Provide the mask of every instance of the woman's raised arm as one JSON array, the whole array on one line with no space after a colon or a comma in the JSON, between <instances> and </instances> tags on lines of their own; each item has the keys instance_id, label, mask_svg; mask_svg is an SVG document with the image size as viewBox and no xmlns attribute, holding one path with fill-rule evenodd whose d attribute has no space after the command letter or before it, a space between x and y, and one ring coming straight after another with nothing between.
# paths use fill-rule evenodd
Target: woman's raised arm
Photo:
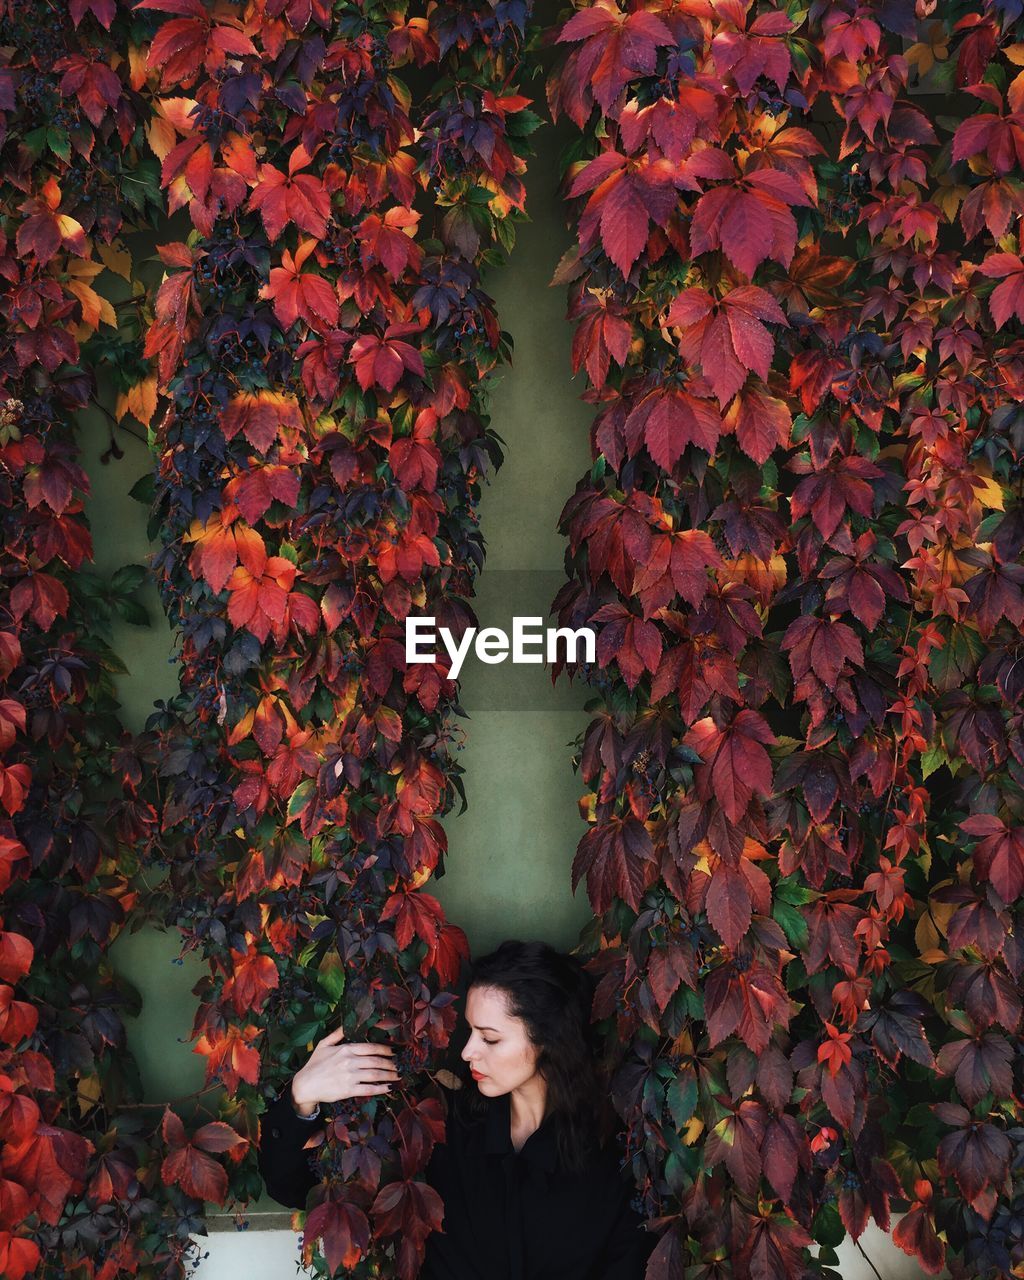
<instances>
[{"instance_id":1,"label":"woman's raised arm","mask_svg":"<svg viewBox=\"0 0 1024 1280\"><path fill-rule=\"evenodd\" d=\"M342 1044L344 1030L339 1027L320 1040L315 1046L309 1059L261 1117L258 1164L268 1195L287 1207L304 1208L309 1191L317 1181L304 1148L310 1136L319 1129L314 1118L320 1103L368 1097L387 1092L399 1077L390 1046L365 1043Z\"/></svg>"}]
</instances>

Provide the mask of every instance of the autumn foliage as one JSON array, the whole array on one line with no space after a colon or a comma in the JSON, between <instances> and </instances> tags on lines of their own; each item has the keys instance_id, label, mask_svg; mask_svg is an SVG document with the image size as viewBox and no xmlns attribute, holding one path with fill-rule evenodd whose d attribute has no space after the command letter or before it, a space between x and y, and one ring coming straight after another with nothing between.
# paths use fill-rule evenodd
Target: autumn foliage
<instances>
[{"instance_id":1,"label":"autumn foliage","mask_svg":"<svg viewBox=\"0 0 1024 1280\"><path fill-rule=\"evenodd\" d=\"M388 1037L418 1085L392 1099L334 1106L304 1227L306 1259L324 1269L411 1277L443 1207L419 1175L444 1129L444 1103L429 1075L455 1021L451 989L467 946L425 885L444 868L444 817L460 793L456 688L445 661L405 668L403 621L422 611L461 635L484 550L475 512L482 477L502 460L481 387L509 347L480 276L512 246L534 113L518 86L527 69L527 0L458 4L308 0L0 0L0 990L0 1272L17 1280L46 1266L91 1280L185 1274L205 1205L243 1204L261 1190L253 1156L262 1105L338 1016L350 1038ZM747 5L738 0L606 0L565 10L551 34L550 112L575 127L564 184L578 240L555 274L569 292L573 371L587 377L593 464L563 511L570 577L556 602L561 623L599 628L590 723L578 746L586 829L571 868L596 913L585 935L638 1197L659 1236L649 1280L789 1280L836 1273L834 1246L874 1220L930 1273L993 1280L1024 1267L1021 899L1024 894L1023 708L1024 58L1019 0ZM181 692L133 738L118 721L109 621L140 622L141 566L95 576L74 418L103 389L155 448L155 571L179 644ZM146 1107L123 1030L139 999L105 956L120 929L143 918L173 929L206 962L192 1033L213 1105ZM122 237L159 226L155 283Z\"/></svg>"},{"instance_id":2,"label":"autumn foliage","mask_svg":"<svg viewBox=\"0 0 1024 1280\"><path fill-rule=\"evenodd\" d=\"M896 1242L932 1275L1007 1277L1024 1266L1021 893L1024 889L1022 496L1024 55L1018 3L749 5L736 0L603 1L566 11L549 36L560 57L547 85L551 112L576 126L564 180L578 238L554 277L569 289L573 371L587 374L593 465L563 509L569 578L556 600L561 625L597 627L597 664L577 669L595 690L578 755L587 828L572 864L597 913L585 945L600 982L594 1011L618 1065L614 1089L642 1202L659 1236L649 1280L736 1276L740 1280L836 1275L834 1246L875 1220Z\"/></svg>"},{"instance_id":3,"label":"autumn foliage","mask_svg":"<svg viewBox=\"0 0 1024 1280\"><path fill-rule=\"evenodd\" d=\"M420 1177L446 1116L428 1073L454 1025L453 985L466 939L422 885L444 866L443 816L460 793L456 694L446 663L405 669L403 620L423 609L457 632L476 622L468 601L483 558L475 508L483 475L502 459L484 408L483 379L509 351L480 272L503 259L523 205L526 140L538 121L514 83L526 41L527 3L422 6L252 0L244 5L183 0L0 3L0 270L5 328L0 350L0 574L0 852L3 866L0 1270L17 1280L44 1267L94 1280L188 1274L206 1205L244 1204L262 1191L254 1154L262 1106L306 1056L309 1043L341 1018L350 1037L397 1042L407 1085L392 1099L332 1106L319 1187L305 1224L305 1257L322 1269L414 1277L427 1233L440 1226L442 1203ZM87 571L91 549L73 415L96 398L114 388L115 418L147 430L157 461L152 497L158 585L178 635L180 692L134 739L117 722L106 628L112 613L143 622L132 594L144 572L131 566L104 583ZM207 1066L203 1103L143 1104L122 1018L138 1010L138 996L114 974L103 953L127 922L171 927L207 964L191 1035ZM124 233L156 230L159 279L125 247ZM122 276L130 296L117 310L93 281L104 269ZM144 896L129 877L147 870Z\"/></svg>"},{"instance_id":4,"label":"autumn foliage","mask_svg":"<svg viewBox=\"0 0 1024 1280\"><path fill-rule=\"evenodd\" d=\"M110 1279L135 1272L144 1259L162 1269L181 1254L160 1224L165 1211L176 1218L173 1179L155 1186L162 1157L158 1115L143 1108L137 1072L125 1042L125 1017L138 1012L139 994L109 964L107 949L139 906L132 878L158 824L145 779L145 747L123 731L112 678L125 670L109 647L111 620L146 621L135 592L146 577L143 566L126 566L104 581L92 568L92 541L83 507L90 488L79 457L75 416L95 398L99 365L131 350L132 321L106 298L103 282L126 268L117 237L149 216L142 173L129 200L120 187L141 131L138 101L129 88L128 30L111 31L114 4L94 3L85 47L76 29L91 7L72 0L71 6L0 4L0 461L0 1141L0 1272L11 1280L46 1272ZM117 388L124 396L140 362L138 351L117 362Z\"/></svg>"}]
</instances>

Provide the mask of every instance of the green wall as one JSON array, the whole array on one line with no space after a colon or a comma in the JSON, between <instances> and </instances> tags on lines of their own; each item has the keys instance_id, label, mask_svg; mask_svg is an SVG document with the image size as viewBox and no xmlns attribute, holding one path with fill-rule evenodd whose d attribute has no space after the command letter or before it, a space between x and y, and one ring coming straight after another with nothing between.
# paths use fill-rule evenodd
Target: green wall
<instances>
[{"instance_id":1,"label":"green wall","mask_svg":"<svg viewBox=\"0 0 1024 1280\"><path fill-rule=\"evenodd\" d=\"M450 847L443 878L430 882L451 920L465 928L474 955L509 937L537 937L570 948L589 912L582 886L575 900L570 891L570 864L584 827L576 806L581 784L571 768L572 740L585 728L584 691L562 676L553 689L547 667L504 664L487 667L469 655L461 676L464 783L468 807L445 818ZM570 240L555 189L561 137L549 125L534 135L538 154L527 175L529 223L522 225L511 262L484 281L497 303L502 326L514 336L514 364L493 378L488 403L492 426L506 443L506 460L484 491L479 514L488 554L474 606L480 625L511 629L512 615L546 616L563 576L564 543L555 526L563 504L589 465L588 432L591 410L578 399L583 379L569 379L571 331L565 320L565 288L547 283ZM196 1001L190 990L205 968L195 956L178 958L178 936L147 927L121 936L112 948L112 962L142 992L143 1012L128 1028L129 1044L139 1063L147 1099L157 1103L201 1089L204 1063L188 1041ZM88 505L98 572L111 572L122 564L144 562L151 548L146 536L147 510L127 495L134 482L151 468L146 443L117 432L124 457L102 463L109 441L109 420L97 411L83 417L83 452L93 491ZM153 624L147 629L118 624L113 645L129 669L118 685L126 725L139 730L156 700L177 692L171 633L152 584L143 593ZM541 97L539 82L526 91Z\"/></svg>"}]
</instances>

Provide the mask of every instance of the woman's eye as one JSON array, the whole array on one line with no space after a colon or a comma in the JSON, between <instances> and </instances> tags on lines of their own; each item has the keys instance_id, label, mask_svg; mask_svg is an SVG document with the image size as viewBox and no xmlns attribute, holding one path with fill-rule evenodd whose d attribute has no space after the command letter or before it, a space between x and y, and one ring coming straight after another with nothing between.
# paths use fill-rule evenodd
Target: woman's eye
<instances>
[{"instance_id":1,"label":"woman's eye","mask_svg":"<svg viewBox=\"0 0 1024 1280\"><path fill-rule=\"evenodd\" d=\"M484 1039L483 1043L490 1045L496 1044L497 1042L498 1041Z\"/></svg>"}]
</instances>

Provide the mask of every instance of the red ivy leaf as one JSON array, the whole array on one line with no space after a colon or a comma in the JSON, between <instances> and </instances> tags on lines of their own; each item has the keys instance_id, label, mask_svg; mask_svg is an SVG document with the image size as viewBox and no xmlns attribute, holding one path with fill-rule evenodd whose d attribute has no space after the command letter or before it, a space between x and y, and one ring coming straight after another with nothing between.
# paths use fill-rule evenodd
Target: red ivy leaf
<instances>
[{"instance_id":1,"label":"red ivy leaf","mask_svg":"<svg viewBox=\"0 0 1024 1280\"><path fill-rule=\"evenodd\" d=\"M870 516L874 499L874 493L869 481L883 478L884 472L868 459L859 455L842 456L833 454L824 468L817 470L809 459L795 458L787 464L788 468L799 473L812 473L799 483L790 501L791 511L795 520L809 513L823 538L832 538L848 508L863 516Z\"/></svg>"},{"instance_id":2,"label":"red ivy leaf","mask_svg":"<svg viewBox=\"0 0 1024 1280\"><path fill-rule=\"evenodd\" d=\"M709 89L679 81L673 98L660 97L648 106L641 106L635 98L628 100L618 119L620 137L626 152L635 153L641 149L648 138L652 138L660 151L675 164L683 162L687 149L696 136L700 136L709 141L717 140L719 129L718 106L714 95Z\"/></svg>"},{"instance_id":3,"label":"red ivy leaf","mask_svg":"<svg viewBox=\"0 0 1024 1280\"><path fill-rule=\"evenodd\" d=\"M298 229L319 240L324 239L331 212L331 199L321 180L314 175L297 173L291 165L287 176L270 165L262 165L259 182L250 195L248 208L259 210L269 239L276 242L289 224L294 224ZM309 160L303 148L301 156ZM301 148L292 153L293 160Z\"/></svg>"},{"instance_id":4,"label":"red ivy leaf","mask_svg":"<svg viewBox=\"0 0 1024 1280\"><path fill-rule=\"evenodd\" d=\"M254 466L251 470L232 477L224 491L226 501L235 503L248 523L253 526L265 513L275 499L293 508L299 496L299 474L290 467L266 464Z\"/></svg>"},{"instance_id":5,"label":"red ivy leaf","mask_svg":"<svg viewBox=\"0 0 1024 1280\"><path fill-rule=\"evenodd\" d=\"M764 169L747 173L742 180L717 187L702 196L693 214L690 235L690 247L694 255L721 248L735 268L751 278L760 263L770 258L787 268L792 260L796 246L797 228L790 205L811 205L811 200L795 178L778 170Z\"/></svg>"},{"instance_id":6,"label":"red ivy leaf","mask_svg":"<svg viewBox=\"0 0 1024 1280\"><path fill-rule=\"evenodd\" d=\"M774 341L764 322L788 326L788 322L774 298L762 288L743 286L732 290L719 301L702 289L689 289L678 295L670 307L667 322L680 327L679 352L688 362L699 365L723 407L741 387L749 370L763 379L767 378L774 350Z\"/></svg>"},{"instance_id":7,"label":"red ivy leaf","mask_svg":"<svg viewBox=\"0 0 1024 1280\"><path fill-rule=\"evenodd\" d=\"M635 160L612 149L604 152L586 166L570 186L569 196L573 197L593 190L580 220L580 242L582 251L588 249L599 235L607 254L626 277L647 244L650 221L665 227L677 207L676 185L681 179L681 170L662 157L643 156Z\"/></svg>"},{"instance_id":8,"label":"red ivy leaf","mask_svg":"<svg viewBox=\"0 0 1024 1280\"><path fill-rule=\"evenodd\" d=\"M712 1049L734 1031L754 1053L758 1054L766 1048L777 1025L787 1026L790 1018L790 1001L778 974L762 964L755 963L741 973L731 962L717 966L707 977L704 992L705 1010L710 1041Z\"/></svg>"},{"instance_id":9,"label":"red ivy leaf","mask_svg":"<svg viewBox=\"0 0 1024 1280\"><path fill-rule=\"evenodd\" d=\"M727 947L734 950L749 929L752 909L750 893L746 878L741 870L721 862L711 873L707 891L706 908L708 919Z\"/></svg>"},{"instance_id":10,"label":"red ivy leaf","mask_svg":"<svg viewBox=\"0 0 1024 1280\"><path fill-rule=\"evenodd\" d=\"M933 1212L930 1205L915 1201L905 1215L895 1224L892 1234L893 1242L905 1253L916 1258L928 1275L939 1275L945 1268L945 1246L936 1233Z\"/></svg>"},{"instance_id":11,"label":"red ivy leaf","mask_svg":"<svg viewBox=\"0 0 1024 1280\"><path fill-rule=\"evenodd\" d=\"M28 765L21 763L10 765L0 762L0 805L11 817L23 807L31 781L31 772Z\"/></svg>"},{"instance_id":12,"label":"red ivy leaf","mask_svg":"<svg viewBox=\"0 0 1024 1280\"><path fill-rule=\"evenodd\" d=\"M360 260L367 269L379 261L396 281L409 268L414 271L418 270L422 257L422 250L413 238L421 215L412 209L396 206L387 210L383 219L376 213L368 215L355 231L361 246Z\"/></svg>"},{"instance_id":13,"label":"red ivy leaf","mask_svg":"<svg viewBox=\"0 0 1024 1280\"><path fill-rule=\"evenodd\" d=\"M0 980L12 984L21 980L30 971L35 949L29 939L16 932L0 930Z\"/></svg>"},{"instance_id":14,"label":"red ivy leaf","mask_svg":"<svg viewBox=\"0 0 1024 1280\"><path fill-rule=\"evenodd\" d=\"M585 41L574 65L574 72L580 86L588 86L588 91L607 114L628 82L635 77L649 75L654 71L658 46L675 46L676 38L656 14L640 9L624 15L612 0L597 0L597 2L578 12L564 25L557 39L558 43Z\"/></svg>"},{"instance_id":15,"label":"red ivy leaf","mask_svg":"<svg viewBox=\"0 0 1024 1280\"><path fill-rule=\"evenodd\" d=\"M1009 253L990 254L980 265L979 269L984 275L1003 280L993 292L988 302L997 328L1002 328L1013 316L1024 324L1024 262L1019 256Z\"/></svg>"},{"instance_id":16,"label":"red ivy leaf","mask_svg":"<svg viewBox=\"0 0 1024 1280\"><path fill-rule=\"evenodd\" d=\"M427 1097L402 1110L396 1121L396 1129L400 1138L400 1146L403 1174L409 1178L418 1170L425 1167L436 1143L443 1142L445 1135L445 1120L441 1102L437 1099Z\"/></svg>"},{"instance_id":17,"label":"red ivy leaf","mask_svg":"<svg viewBox=\"0 0 1024 1280\"><path fill-rule=\"evenodd\" d=\"M194 1134L191 1142L187 1141L183 1124L178 1116L168 1108L164 1113L161 1132L170 1149L161 1166L161 1177L167 1185L179 1184L188 1196L222 1205L227 1197L228 1182L226 1170L204 1151L231 1152L238 1148L241 1156L249 1142L223 1122L213 1122L204 1126Z\"/></svg>"},{"instance_id":18,"label":"red ivy leaf","mask_svg":"<svg viewBox=\"0 0 1024 1280\"><path fill-rule=\"evenodd\" d=\"M403 335L419 331L419 325L408 323L388 325L383 338L373 334L360 335L352 345L348 359L355 367L357 380L364 391L376 385L391 393L407 370L420 377L426 375L421 353L417 348L402 340Z\"/></svg>"},{"instance_id":19,"label":"red ivy leaf","mask_svg":"<svg viewBox=\"0 0 1024 1280\"><path fill-rule=\"evenodd\" d=\"M59 89L64 96L77 98L90 122L96 127L100 125L107 111L116 109L120 97L122 84L117 74L102 61L94 61L80 52L55 63L55 70L65 71Z\"/></svg>"},{"instance_id":20,"label":"red ivy leaf","mask_svg":"<svg viewBox=\"0 0 1024 1280\"><path fill-rule=\"evenodd\" d=\"M248 1009L261 1011L270 992L279 986L279 973L273 958L251 947L247 953L241 953L232 948L232 959L234 963L233 977L229 980L231 1001L238 1015L243 1017ZM195 1142L207 1150L217 1149L200 1140L197 1133Z\"/></svg>"},{"instance_id":21,"label":"red ivy leaf","mask_svg":"<svg viewBox=\"0 0 1024 1280\"><path fill-rule=\"evenodd\" d=\"M33 1210L42 1221L52 1226L59 1222L69 1195L80 1193L85 1188L89 1156L93 1149L92 1143L83 1136L39 1120L22 1142L7 1141L4 1151L4 1177L12 1186L33 1187ZM40 1059L49 1069L49 1063L42 1054L25 1052L23 1059ZM32 1073L33 1067L28 1063L27 1070ZM19 1201L13 1199L15 1209Z\"/></svg>"},{"instance_id":22,"label":"red ivy leaf","mask_svg":"<svg viewBox=\"0 0 1024 1280\"><path fill-rule=\"evenodd\" d=\"M1024 164L1024 123L1017 114L1006 117L990 112L986 112L967 118L958 125L953 139L952 156L954 162L965 160L984 152L995 173L1001 176L1006 175Z\"/></svg>"},{"instance_id":23,"label":"red ivy leaf","mask_svg":"<svg viewBox=\"0 0 1024 1280\"><path fill-rule=\"evenodd\" d=\"M71 216L58 212L61 201L61 193L56 178L50 175L37 196L31 197L18 206L20 212L26 214L26 218L17 229L16 246L19 256L34 256L40 266L45 265L64 247L76 256L84 258L90 256L83 226Z\"/></svg>"},{"instance_id":24,"label":"red ivy leaf","mask_svg":"<svg viewBox=\"0 0 1024 1280\"><path fill-rule=\"evenodd\" d=\"M965 1108L949 1103L939 1103L934 1108L936 1115L945 1123L958 1127L939 1142L937 1153L939 1168L945 1176L954 1177L968 1203L977 1208L982 1205L989 1189L998 1191L1002 1188L1008 1172L1012 1148L1007 1134L993 1124L972 1118Z\"/></svg>"},{"instance_id":25,"label":"red ivy leaf","mask_svg":"<svg viewBox=\"0 0 1024 1280\"><path fill-rule=\"evenodd\" d=\"M849 674L851 668L864 666L864 652L860 639L848 624L812 615L806 615L792 621L784 634L781 647L789 652L790 665L795 681L801 681L809 674L813 674L829 689L834 690L841 675Z\"/></svg>"},{"instance_id":26,"label":"red ivy leaf","mask_svg":"<svg viewBox=\"0 0 1024 1280\"><path fill-rule=\"evenodd\" d=\"M784 12L771 11L758 15L748 31L719 31L712 40L712 56L720 75L731 74L738 90L744 96L750 93L756 80L761 76L773 81L781 94L785 91L791 65L791 57L787 45L778 37L792 30L794 22ZM742 15L743 9L734 9L733 13ZM850 60L856 61L856 53L851 53Z\"/></svg>"},{"instance_id":27,"label":"red ivy leaf","mask_svg":"<svg viewBox=\"0 0 1024 1280\"><path fill-rule=\"evenodd\" d=\"M574 526L570 536L575 550L583 539L589 539L587 546L592 574L596 577L606 571L618 589L625 595L631 594L637 564L645 563L652 547L651 519L657 514L649 495L633 493L621 502L609 497L600 497L587 508L585 520Z\"/></svg>"},{"instance_id":28,"label":"red ivy leaf","mask_svg":"<svg viewBox=\"0 0 1024 1280\"><path fill-rule=\"evenodd\" d=\"M64 616L69 608L69 596L64 584L51 575L41 572L35 572L19 581L10 593L10 607L15 621L20 621L28 612L40 630L48 630L58 616Z\"/></svg>"},{"instance_id":29,"label":"red ivy leaf","mask_svg":"<svg viewBox=\"0 0 1024 1280\"><path fill-rule=\"evenodd\" d=\"M701 755L703 763L695 767L695 775L699 793L705 798L715 797L730 821L736 824L742 819L754 794L770 796L772 785L772 765L765 746L775 744L775 737L765 720L755 711L746 707L739 711L731 722L720 728L710 716L695 723L686 735L684 741Z\"/></svg>"},{"instance_id":30,"label":"red ivy leaf","mask_svg":"<svg viewBox=\"0 0 1024 1280\"><path fill-rule=\"evenodd\" d=\"M653 879L657 870L652 840L644 825L632 815L625 818L615 817L588 830L580 841L572 865L572 888L574 892L583 876L587 876L587 891L595 912L601 913L607 910L616 896L622 898L634 911L638 911L643 894Z\"/></svg>"},{"instance_id":31,"label":"red ivy leaf","mask_svg":"<svg viewBox=\"0 0 1024 1280\"><path fill-rule=\"evenodd\" d=\"M238 514L229 506L211 515L205 526L201 526L198 521L194 521L186 540L196 543L189 560L189 567L193 575L204 577L214 592L222 591L240 561L252 573L261 574L267 560L265 544L259 533L234 517Z\"/></svg>"},{"instance_id":32,"label":"red ivy leaf","mask_svg":"<svg viewBox=\"0 0 1024 1280\"><path fill-rule=\"evenodd\" d=\"M588 289L583 308L572 313L583 316L574 333L572 345L572 370L574 374L585 364L591 383L596 387L602 386L606 381L610 358L621 366L625 364L632 336L632 324L615 308L608 291Z\"/></svg>"},{"instance_id":33,"label":"red ivy leaf","mask_svg":"<svg viewBox=\"0 0 1024 1280\"><path fill-rule=\"evenodd\" d=\"M940 1074L954 1077L957 1091L969 1107L975 1107L990 1091L996 1099L1009 1098L1013 1091L1012 1060L1014 1051L1005 1037L996 1033L989 1032L972 1039L959 1040L944 1045L937 1056L937 1067Z\"/></svg>"},{"instance_id":34,"label":"red ivy leaf","mask_svg":"<svg viewBox=\"0 0 1024 1280\"><path fill-rule=\"evenodd\" d=\"M657 388L645 395L627 417L625 428L634 453L642 438L653 461L663 470L671 471L687 446L693 444L710 454L715 453L722 430L721 415L713 402L691 394L678 385L668 384Z\"/></svg>"},{"instance_id":35,"label":"red ivy leaf","mask_svg":"<svg viewBox=\"0 0 1024 1280\"><path fill-rule=\"evenodd\" d=\"M600 666L607 666L613 661L617 662L628 688L633 690L646 669L653 675L660 665L662 649L661 633L654 622L638 618L622 605L608 604L593 615L591 621L607 623L599 632L597 644L597 659Z\"/></svg>"},{"instance_id":36,"label":"red ivy leaf","mask_svg":"<svg viewBox=\"0 0 1024 1280\"><path fill-rule=\"evenodd\" d=\"M708 1134L703 1153L703 1161L709 1168L723 1162L742 1193L752 1197L757 1194L762 1168L761 1144L764 1134L766 1112L761 1102L747 1099L741 1102L733 1113L720 1120Z\"/></svg>"},{"instance_id":37,"label":"red ivy leaf","mask_svg":"<svg viewBox=\"0 0 1024 1280\"><path fill-rule=\"evenodd\" d=\"M370 1225L365 1213L352 1202L329 1199L313 1207L307 1215L304 1227L304 1240L311 1242L319 1238L323 1240L324 1254L332 1274L355 1268L368 1251L370 1242Z\"/></svg>"},{"instance_id":38,"label":"red ivy leaf","mask_svg":"<svg viewBox=\"0 0 1024 1280\"><path fill-rule=\"evenodd\" d=\"M974 867L979 879L990 882L1005 904L1014 903L1024 892L1024 828L1008 828L1001 818L987 814L976 814L958 824L967 834L978 839L974 852Z\"/></svg>"},{"instance_id":39,"label":"red ivy leaf","mask_svg":"<svg viewBox=\"0 0 1024 1280\"><path fill-rule=\"evenodd\" d=\"M116 0L70 0L69 10L73 23L77 28L87 13L92 12L96 18L105 29L109 30L116 13Z\"/></svg>"},{"instance_id":40,"label":"red ivy leaf","mask_svg":"<svg viewBox=\"0 0 1024 1280\"><path fill-rule=\"evenodd\" d=\"M222 21L214 23L209 12L200 0L143 0L134 7L160 10L165 13L189 15L160 25L150 47L147 64L151 68L161 68L161 89L178 84L185 86L193 83L201 67L211 74L224 66L228 55L241 56L257 53L256 47L242 29L242 23L235 17L223 17Z\"/></svg>"},{"instance_id":41,"label":"red ivy leaf","mask_svg":"<svg viewBox=\"0 0 1024 1280\"><path fill-rule=\"evenodd\" d=\"M709 535L701 530L680 530L670 534L654 534L651 552L645 563L638 564L632 593L639 596L644 607L644 617L648 618L678 595L696 608L703 600L711 583L708 570L723 565L722 558Z\"/></svg>"},{"instance_id":42,"label":"red ivy leaf","mask_svg":"<svg viewBox=\"0 0 1024 1280\"><path fill-rule=\"evenodd\" d=\"M769 394L762 385L748 382L735 398L726 413L723 422L723 430L727 433L734 432L742 451L759 465L763 464L777 447L785 448L789 446L792 424L791 412L784 401Z\"/></svg>"},{"instance_id":43,"label":"red ivy leaf","mask_svg":"<svg viewBox=\"0 0 1024 1280\"><path fill-rule=\"evenodd\" d=\"M375 1199L371 1209L378 1233L382 1235L403 1235L420 1247L430 1232L441 1229L443 1214L443 1202L435 1189L423 1182L403 1180L390 1183L381 1188Z\"/></svg>"},{"instance_id":44,"label":"red ivy leaf","mask_svg":"<svg viewBox=\"0 0 1024 1280\"><path fill-rule=\"evenodd\" d=\"M381 921L395 919L395 940L403 951L417 937L425 943L427 950L421 965L421 971L425 976L431 968L435 969L443 983L447 984L457 977L461 962L469 956L468 945L464 932L459 927L445 923L443 909L437 899L421 890L396 892L390 895L380 916Z\"/></svg>"},{"instance_id":45,"label":"red ivy leaf","mask_svg":"<svg viewBox=\"0 0 1024 1280\"><path fill-rule=\"evenodd\" d=\"M765 1176L775 1191L784 1202L788 1203L799 1168L810 1169L811 1155L806 1133L794 1115L780 1114L767 1118L761 1150Z\"/></svg>"},{"instance_id":46,"label":"red ivy leaf","mask_svg":"<svg viewBox=\"0 0 1024 1280\"><path fill-rule=\"evenodd\" d=\"M274 300L274 313L284 328L288 329L300 318L312 329L322 333L337 327L339 315L339 304L335 290L326 278L302 271L303 265L316 246L316 240L305 240L292 256L291 250L285 249L282 254L282 266L271 268L269 282L260 290L260 297Z\"/></svg>"},{"instance_id":47,"label":"red ivy leaf","mask_svg":"<svg viewBox=\"0 0 1024 1280\"><path fill-rule=\"evenodd\" d=\"M24 733L26 728L26 710L22 704L13 699L0 699L0 753L6 753L14 743L18 732Z\"/></svg>"},{"instance_id":48,"label":"red ivy leaf","mask_svg":"<svg viewBox=\"0 0 1024 1280\"><path fill-rule=\"evenodd\" d=\"M785 1213L766 1215L748 1218L749 1226L746 1230L740 1227L737 1237L745 1242L737 1260L752 1280L800 1280L805 1272L804 1249L813 1242L807 1231Z\"/></svg>"}]
</instances>

